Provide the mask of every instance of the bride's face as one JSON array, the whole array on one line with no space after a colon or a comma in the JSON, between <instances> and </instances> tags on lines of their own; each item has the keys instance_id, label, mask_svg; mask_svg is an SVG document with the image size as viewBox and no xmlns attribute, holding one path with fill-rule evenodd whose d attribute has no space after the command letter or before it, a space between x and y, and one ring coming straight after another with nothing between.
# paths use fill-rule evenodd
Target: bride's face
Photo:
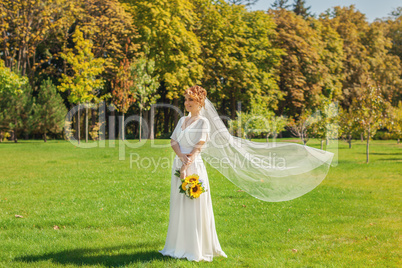
<instances>
[{"instance_id":1,"label":"bride's face","mask_svg":"<svg viewBox=\"0 0 402 268\"><path fill-rule=\"evenodd\" d=\"M185 100L184 104L187 111L192 113L193 114L199 111L199 107L200 105L194 98L187 94L185 94Z\"/></svg>"}]
</instances>

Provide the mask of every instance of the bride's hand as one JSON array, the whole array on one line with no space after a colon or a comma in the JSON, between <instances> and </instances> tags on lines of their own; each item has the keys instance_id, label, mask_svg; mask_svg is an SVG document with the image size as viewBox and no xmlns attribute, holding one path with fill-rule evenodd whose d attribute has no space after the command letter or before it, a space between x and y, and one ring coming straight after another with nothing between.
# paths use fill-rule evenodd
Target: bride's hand
<instances>
[{"instance_id":1,"label":"bride's hand","mask_svg":"<svg viewBox=\"0 0 402 268\"><path fill-rule=\"evenodd\" d=\"M193 163L195 159L195 154L187 154L186 156L188 157L189 161L189 165Z\"/></svg>"},{"instance_id":2,"label":"bride's hand","mask_svg":"<svg viewBox=\"0 0 402 268\"><path fill-rule=\"evenodd\" d=\"M183 164L185 165L189 164L189 157L187 155L183 154L182 153L179 157Z\"/></svg>"}]
</instances>

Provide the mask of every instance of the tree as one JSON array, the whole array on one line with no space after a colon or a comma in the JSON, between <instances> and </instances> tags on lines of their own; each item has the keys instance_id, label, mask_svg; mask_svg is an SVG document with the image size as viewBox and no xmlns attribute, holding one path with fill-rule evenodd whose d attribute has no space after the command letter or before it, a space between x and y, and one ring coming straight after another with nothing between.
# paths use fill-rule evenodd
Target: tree
<instances>
[{"instance_id":1,"label":"tree","mask_svg":"<svg viewBox=\"0 0 402 268\"><path fill-rule=\"evenodd\" d=\"M10 68L5 67L4 61L0 58L0 99L2 98L2 94L16 94L22 90L20 88L28 82L27 78L16 73L10 70Z\"/></svg>"},{"instance_id":2,"label":"tree","mask_svg":"<svg viewBox=\"0 0 402 268\"><path fill-rule=\"evenodd\" d=\"M260 0L228 0L229 3L236 5L243 5L247 7L250 6L254 5Z\"/></svg>"},{"instance_id":3,"label":"tree","mask_svg":"<svg viewBox=\"0 0 402 268\"><path fill-rule=\"evenodd\" d=\"M50 79L48 79L43 81L37 98L35 102L33 119L34 121L33 126L35 131L40 132L43 136L44 142L48 141L47 140L47 132L60 133L63 129L66 113L67 115L67 109L64 104L63 100L57 92L56 88L53 84Z\"/></svg>"},{"instance_id":4,"label":"tree","mask_svg":"<svg viewBox=\"0 0 402 268\"><path fill-rule=\"evenodd\" d=\"M288 4L288 0L275 0L275 1L271 6L272 9L287 9L291 6L289 5Z\"/></svg>"},{"instance_id":5,"label":"tree","mask_svg":"<svg viewBox=\"0 0 402 268\"><path fill-rule=\"evenodd\" d=\"M365 132L367 141L366 144L366 163L369 163L369 142L371 137L373 137L378 129L384 126L385 123L383 119L386 106L386 101L383 97L379 88L376 88L369 82L365 88L364 86L364 91L362 95L358 98L353 100L352 105L353 108L356 112L356 118L359 124L361 129Z\"/></svg>"},{"instance_id":6,"label":"tree","mask_svg":"<svg viewBox=\"0 0 402 268\"><path fill-rule=\"evenodd\" d=\"M399 57L401 63L402 61L402 7L398 7L398 8L391 12L389 17L382 20L382 23L385 24L385 29L383 29L387 38L389 38L392 43L392 47L389 50L390 53ZM391 102L393 106L397 106L400 99L402 99L402 90L398 90L394 92ZM398 66L394 66L391 62L390 66L386 66L389 68L390 67L398 68ZM392 84L395 81L391 80L388 80L388 83ZM385 71L389 71L387 69L383 68ZM402 72L401 75L402 77Z\"/></svg>"},{"instance_id":7,"label":"tree","mask_svg":"<svg viewBox=\"0 0 402 268\"><path fill-rule=\"evenodd\" d=\"M339 125L338 121L339 121L337 105L333 103L327 98L321 105L317 111L317 116L312 124L312 132L315 136L319 138L321 142L321 150L323 150L323 143L325 139L326 145L328 145L330 139L338 139L339 131Z\"/></svg>"},{"instance_id":8,"label":"tree","mask_svg":"<svg viewBox=\"0 0 402 268\"><path fill-rule=\"evenodd\" d=\"M269 137L272 134L274 141L279 133L284 130L288 120L281 116L275 116L274 112L268 108L267 104L258 99L254 99L256 100L251 100L251 110L248 112L236 111L237 119L229 121L229 126L231 132L238 135L239 137L248 138L250 139L254 137L264 135L268 143Z\"/></svg>"},{"instance_id":9,"label":"tree","mask_svg":"<svg viewBox=\"0 0 402 268\"><path fill-rule=\"evenodd\" d=\"M25 83L16 94L9 92L5 93L0 100L0 105L2 109L4 109L0 116L2 120L2 128L8 130L12 130L12 138L16 144L17 143L19 134L24 132L29 133L32 127L31 120L33 105L32 93L32 89L29 83Z\"/></svg>"},{"instance_id":10,"label":"tree","mask_svg":"<svg viewBox=\"0 0 402 268\"><path fill-rule=\"evenodd\" d=\"M0 41L2 44L2 53L5 61L5 65L12 70L19 72L23 76L28 76L31 82L39 63L36 60L37 47L48 39L51 34L59 30L62 24L66 21L68 16L61 15L64 5L69 1L61 0L50 1L40 0L23 1L7 0L2 0L0 7Z\"/></svg>"},{"instance_id":11,"label":"tree","mask_svg":"<svg viewBox=\"0 0 402 268\"><path fill-rule=\"evenodd\" d=\"M279 70L279 88L285 96L279 103L278 113L281 115L292 115L296 117L307 109L314 109L318 108L324 98L334 99L340 92L334 93L341 84L337 85L337 72L338 64L334 58L338 52L336 47L331 54L324 51L329 45L330 40L322 40L321 33L322 29L316 30L311 25L318 28L323 26L312 18L307 21L289 11L281 9L279 10L269 10L269 13L273 15L276 23L278 36L275 42L277 46L283 49L285 53L282 56L282 61ZM324 62L334 62L330 69L324 66Z\"/></svg>"},{"instance_id":12,"label":"tree","mask_svg":"<svg viewBox=\"0 0 402 268\"><path fill-rule=\"evenodd\" d=\"M300 15L301 16L305 19L312 16L309 12L309 11L311 7L305 7L305 0L294 0L294 2L292 6L293 7L293 11L296 15Z\"/></svg>"},{"instance_id":13,"label":"tree","mask_svg":"<svg viewBox=\"0 0 402 268\"><path fill-rule=\"evenodd\" d=\"M3 132L10 130L10 124L15 119L19 120L18 118L14 118L10 113L18 107L13 107L14 103L24 92L23 90L28 83L28 79L26 77L22 77L18 74L14 72L10 71L10 69L4 66L4 62L0 58L0 142L4 136ZM14 134L14 138L16 142L16 137Z\"/></svg>"},{"instance_id":14,"label":"tree","mask_svg":"<svg viewBox=\"0 0 402 268\"><path fill-rule=\"evenodd\" d=\"M130 5L130 11L133 16L135 25L139 25L138 29L140 36L135 42L147 44L142 47L142 52L151 60L155 60L155 74L159 75L159 79L165 85L167 92L166 97L169 99L176 99L183 94L184 90L195 83L199 83L199 81L202 76L203 68L199 59L200 49L200 43L194 31L196 26L197 15L194 10L192 1L182 0L158 0L154 1L142 0L123 0Z\"/></svg>"},{"instance_id":15,"label":"tree","mask_svg":"<svg viewBox=\"0 0 402 268\"><path fill-rule=\"evenodd\" d=\"M401 85L400 77L401 73L400 60L395 56L389 53L392 44L389 39L384 36L384 26L377 22L370 24L366 20L365 15L356 10L353 4L351 7L334 7L332 12L321 15L322 19L328 21L334 30L335 29L343 40L343 49L344 53L343 62L343 80L342 78L343 97L341 103L344 109L349 107L354 99L360 98L365 90L367 81L370 80L374 83L376 87L381 89L383 95L388 101L397 100L398 93L398 89Z\"/></svg>"},{"instance_id":16,"label":"tree","mask_svg":"<svg viewBox=\"0 0 402 268\"><path fill-rule=\"evenodd\" d=\"M116 0L87 0L83 1L77 0L73 0L75 3L75 10L74 14L75 22L83 33L84 38L92 40L92 51L95 58L105 58L104 69L102 76L105 80L110 81L114 79L118 72L120 66L120 62L126 58L130 61L139 55L140 44L132 41L140 37L138 33L137 28L132 15L128 12L129 8L125 5Z\"/></svg>"},{"instance_id":17,"label":"tree","mask_svg":"<svg viewBox=\"0 0 402 268\"><path fill-rule=\"evenodd\" d=\"M120 127L121 125L120 133L121 131L121 140L125 139L124 121L125 121L124 117L133 102L134 103L136 100L135 93L132 91L134 83L133 81L135 76L131 71L131 63L126 56L120 63L120 67L119 68L116 76L114 80L112 80L112 89L113 87L112 96L112 101L115 107L118 111L122 113L121 122ZM128 48L129 41L128 42L126 52Z\"/></svg>"},{"instance_id":18,"label":"tree","mask_svg":"<svg viewBox=\"0 0 402 268\"><path fill-rule=\"evenodd\" d=\"M311 134L313 134L313 130L314 124L319 120L318 116L319 116L318 112L313 114L310 110L306 110L296 119L292 117L290 117L289 122L287 126L288 130L295 136L300 138L305 146L306 144L310 138Z\"/></svg>"},{"instance_id":19,"label":"tree","mask_svg":"<svg viewBox=\"0 0 402 268\"><path fill-rule=\"evenodd\" d=\"M402 101L399 101L397 108L390 105L389 105L387 113L388 117L387 124L386 126L388 130L396 135L398 145L400 143L400 139L402 135Z\"/></svg>"},{"instance_id":20,"label":"tree","mask_svg":"<svg viewBox=\"0 0 402 268\"><path fill-rule=\"evenodd\" d=\"M160 96L156 94L156 90L159 86L158 79L158 75L154 75L155 66L155 62L144 57L142 57L132 64L131 68L131 72L134 76L133 87L133 91L135 95L138 100L138 104L140 111L139 141L141 141L142 135L142 110L149 110L152 104L156 103L156 101Z\"/></svg>"},{"instance_id":21,"label":"tree","mask_svg":"<svg viewBox=\"0 0 402 268\"><path fill-rule=\"evenodd\" d=\"M197 35L201 41L202 52L200 57L204 65L204 75L201 84L209 89L208 95L210 99L215 100L218 106L222 107L221 113L230 115L232 121L236 116L237 102L242 101L246 110L250 109L251 99L258 98L267 103L270 108L275 109L283 94L279 91L276 81L278 77L277 72L282 51L274 47L273 40L276 36L274 28L275 24L271 17L261 11L249 12L242 6L230 5L222 1L213 4L209 1L198 1L195 9L202 19L196 31Z\"/></svg>"},{"instance_id":22,"label":"tree","mask_svg":"<svg viewBox=\"0 0 402 268\"><path fill-rule=\"evenodd\" d=\"M83 35L78 26L73 36L73 40L75 45L74 49L70 48L65 48L65 52L61 53L61 57L70 65L71 70L68 75L63 74L60 80L61 83L58 89L62 92L69 90L70 94L68 97L69 103L78 103L78 105L85 102L85 104L94 100L98 102L100 100L111 96L109 95L105 95L98 97L98 91L103 83L102 79L96 78L103 70L104 58L95 58L91 50L92 48L92 42L83 38ZM80 108L77 115L78 128L77 135L78 143L80 143ZM86 133L88 133L88 123L86 119ZM89 140L86 134L86 142Z\"/></svg>"},{"instance_id":23,"label":"tree","mask_svg":"<svg viewBox=\"0 0 402 268\"><path fill-rule=\"evenodd\" d=\"M351 107L350 106L348 110L342 109L340 106L339 116L340 114L340 135L349 145L349 149L353 148L352 147L352 143L353 135L359 133L359 127L360 127L357 120L356 111Z\"/></svg>"}]
</instances>

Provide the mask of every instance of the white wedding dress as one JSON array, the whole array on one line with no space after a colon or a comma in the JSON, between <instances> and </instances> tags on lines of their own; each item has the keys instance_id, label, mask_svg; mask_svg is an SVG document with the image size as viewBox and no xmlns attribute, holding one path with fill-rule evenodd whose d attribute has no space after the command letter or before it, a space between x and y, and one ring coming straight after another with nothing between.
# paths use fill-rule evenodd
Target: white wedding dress
<instances>
[{"instance_id":1,"label":"white wedding dress","mask_svg":"<svg viewBox=\"0 0 402 268\"><path fill-rule=\"evenodd\" d=\"M171 176L170 209L168 230L164 248L159 252L166 256L170 256L176 258L186 258L191 261L212 261L214 257L221 256L228 257L222 250L216 232L210 190L207 172L201 156L202 148L201 152L187 170L187 176L193 174L198 174L201 182L207 191L201 194L199 198L195 199L191 199L179 192L180 179L174 175L176 170L181 168L182 163L178 156L175 157L172 169ZM182 116L170 138L179 142L181 152L188 155L193 149L195 144L200 141L208 141L210 126L207 118L202 116L188 126L183 131L182 126L186 116Z\"/></svg>"}]
</instances>

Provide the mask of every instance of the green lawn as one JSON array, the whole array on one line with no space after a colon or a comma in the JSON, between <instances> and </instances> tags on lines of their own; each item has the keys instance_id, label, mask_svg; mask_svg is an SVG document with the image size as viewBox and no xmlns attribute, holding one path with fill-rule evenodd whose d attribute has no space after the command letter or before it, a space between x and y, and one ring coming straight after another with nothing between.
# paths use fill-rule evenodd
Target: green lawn
<instances>
[{"instance_id":1,"label":"green lawn","mask_svg":"<svg viewBox=\"0 0 402 268\"><path fill-rule=\"evenodd\" d=\"M118 140L114 149L107 141L105 148L82 149L64 141L29 141L0 143L0 267L74 267L78 266L107 267L129 266L136 267L196 267L200 266L247 267L392 267L401 266L400 232L401 228L402 144L397 145L395 141L375 141L371 143L370 164L365 164L365 142L356 141L350 150L345 142L339 143L339 165L331 168L326 179L313 191L292 201L273 203L260 201L243 192L216 171L207 165L217 231L220 243L228 258L218 257L211 263L197 263L162 256L158 251L163 248L168 227L171 166L167 160L174 156L168 140L156 140L155 144L162 148L152 148L150 141L138 148L126 148L126 160L119 160ZM147 156L159 162L159 169L144 161L142 164L150 167L138 169L134 163L131 169L129 153L135 153L142 157ZM311 139L307 145L319 148L319 142Z\"/></svg>"}]
</instances>

